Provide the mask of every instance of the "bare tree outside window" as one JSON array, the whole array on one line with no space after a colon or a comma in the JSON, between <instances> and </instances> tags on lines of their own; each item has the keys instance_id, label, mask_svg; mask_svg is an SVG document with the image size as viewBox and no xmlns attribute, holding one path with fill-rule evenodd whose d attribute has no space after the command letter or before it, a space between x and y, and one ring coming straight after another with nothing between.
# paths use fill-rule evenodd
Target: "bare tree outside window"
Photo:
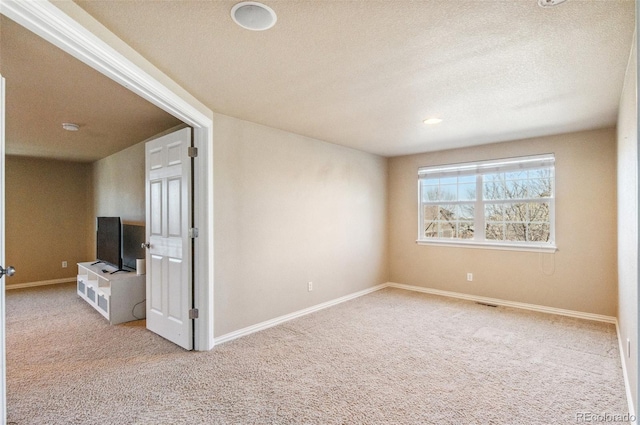
<instances>
[{"instance_id":1,"label":"bare tree outside window","mask_svg":"<svg viewBox=\"0 0 640 425\"><path fill-rule=\"evenodd\" d=\"M550 204L545 199L552 197L552 184L551 171L547 169L542 169L505 173L488 174L483 176L483 199L497 203L485 203L485 239L492 240L547 242L550 236Z\"/></svg>"},{"instance_id":2,"label":"bare tree outside window","mask_svg":"<svg viewBox=\"0 0 640 425\"><path fill-rule=\"evenodd\" d=\"M419 240L463 240L496 243L523 244L545 244L551 242L553 237L554 179L554 155L540 155L540 156L420 168L419 173L420 201L420 228Z\"/></svg>"}]
</instances>

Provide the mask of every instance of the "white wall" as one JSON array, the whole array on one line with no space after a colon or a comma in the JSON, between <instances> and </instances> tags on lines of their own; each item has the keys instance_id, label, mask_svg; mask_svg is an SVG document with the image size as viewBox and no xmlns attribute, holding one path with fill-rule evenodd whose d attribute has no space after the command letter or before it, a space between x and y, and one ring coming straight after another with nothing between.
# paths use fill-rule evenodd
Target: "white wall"
<instances>
[{"instance_id":1,"label":"white wall","mask_svg":"<svg viewBox=\"0 0 640 425\"><path fill-rule=\"evenodd\" d=\"M380 157L222 115L216 114L214 118L215 244L215 337L220 336L233 331L358 291L387 281L386 198L387 160ZM313 281L313 292L307 290L307 281Z\"/></svg>"},{"instance_id":2,"label":"white wall","mask_svg":"<svg viewBox=\"0 0 640 425\"><path fill-rule=\"evenodd\" d=\"M620 104L618 123L617 167L618 201L618 316L620 336L626 349L627 337L631 342L632 351L630 356L625 355L624 360L631 388L635 412L638 413L637 395L638 377L638 244L638 169L639 163L638 140L637 77L637 39L634 39Z\"/></svg>"}]
</instances>

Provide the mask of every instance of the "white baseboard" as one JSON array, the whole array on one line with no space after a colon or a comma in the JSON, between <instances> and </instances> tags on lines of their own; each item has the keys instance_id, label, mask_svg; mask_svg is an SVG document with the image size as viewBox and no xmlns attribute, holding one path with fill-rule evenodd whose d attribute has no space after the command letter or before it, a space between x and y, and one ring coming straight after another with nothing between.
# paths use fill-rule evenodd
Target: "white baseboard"
<instances>
[{"instance_id":1,"label":"white baseboard","mask_svg":"<svg viewBox=\"0 0 640 425\"><path fill-rule=\"evenodd\" d=\"M618 340L629 411L630 415L635 418L635 414L624 356L624 349L619 331L619 326L615 317L556 308L532 304L511 301L448 291L402 284L392 282L388 282L301 310L266 321L228 333L214 339L214 345L218 345L286 322L309 314L359 297L389 287L460 299L528 310L577 318L615 324ZM636 424L635 420L632 424Z\"/></svg>"},{"instance_id":2,"label":"white baseboard","mask_svg":"<svg viewBox=\"0 0 640 425\"><path fill-rule=\"evenodd\" d=\"M626 352L625 346L627 345L623 343L622 337L620 333L620 328L618 323L616 319L616 331L619 344L619 349L624 381L627 401L628 403L628 412L630 416L634 418L634 420L630 422L633 425L637 425L637 419L635 416L635 410L631 393L631 388L629 380L629 376L627 371L625 354Z\"/></svg>"},{"instance_id":3,"label":"white baseboard","mask_svg":"<svg viewBox=\"0 0 640 425\"><path fill-rule=\"evenodd\" d=\"M516 308L566 316L615 324L617 321L615 317L562 309L532 304L523 303L466 294L408 285L392 282L388 282L370 288L301 310L294 312L246 327L214 338L214 346L254 333L303 316L379 290L389 287L461 299Z\"/></svg>"},{"instance_id":4,"label":"white baseboard","mask_svg":"<svg viewBox=\"0 0 640 425\"><path fill-rule=\"evenodd\" d=\"M5 285L6 290L18 289L25 288L50 285L57 284L72 282L76 282L76 277L69 278L64 278L49 280L33 282L22 283L11 285Z\"/></svg>"},{"instance_id":5,"label":"white baseboard","mask_svg":"<svg viewBox=\"0 0 640 425\"><path fill-rule=\"evenodd\" d=\"M218 345L277 325L309 314L362 296L379 290L389 286L385 283L329 301L301 310L269 320L225 334L214 339L214 345Z\"/></svg>"},{"instance_id":6,"label":"white baseboard","mask_svg":"<svg viewBox=\"0 0 640 425\"><path fill-rule=\"evenodd\" d=\"M546 313L566 316L596 321L611 323L616 324L616 317L556 308L532 304L511 301L448 291L434 289L390 282L386 285L390 287L425 293L461 299L478 302L522 309Z\"/></svg>"}]
</instances>

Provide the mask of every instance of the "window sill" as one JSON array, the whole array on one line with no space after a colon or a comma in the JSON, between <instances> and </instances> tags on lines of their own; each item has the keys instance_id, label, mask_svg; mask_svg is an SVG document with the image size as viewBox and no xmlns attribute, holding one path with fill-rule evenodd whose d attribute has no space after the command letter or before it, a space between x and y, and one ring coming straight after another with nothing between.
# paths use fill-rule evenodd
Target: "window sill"
<instances>
[{"instance_id":1,"label":"window sill","mask_svg":"<svg viewBox=\"0 0 640 425\"><path fill-rule=\"evenodd\" d=\"M453 241L443 240L418 240L415 242L419 245L441 246L450 247L473 248L515 251L537 252L548 253L554 253L559 249L554 245L547 244L543 245L538 245L510 243L497 243L487 242L465 241L457 240Z\"/></svg>"}]
</instances>

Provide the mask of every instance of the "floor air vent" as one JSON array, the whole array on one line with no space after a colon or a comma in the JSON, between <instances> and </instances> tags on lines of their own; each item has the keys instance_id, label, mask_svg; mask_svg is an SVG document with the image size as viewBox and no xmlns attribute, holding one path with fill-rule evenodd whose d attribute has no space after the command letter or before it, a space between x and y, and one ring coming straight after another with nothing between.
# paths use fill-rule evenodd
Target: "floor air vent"
<instances>
[{"instance_id":1,"label":"floor air vent","mask_svg":"<svg viewBox=\"0 0 640 425\"><path fill-rule=\"evenodd\" d=\"M476 302L476 304L477 304L489 307L494 307L494 308L498 306L494 304L485 303L481 302Z\"/></svg>"}]
</instances>

